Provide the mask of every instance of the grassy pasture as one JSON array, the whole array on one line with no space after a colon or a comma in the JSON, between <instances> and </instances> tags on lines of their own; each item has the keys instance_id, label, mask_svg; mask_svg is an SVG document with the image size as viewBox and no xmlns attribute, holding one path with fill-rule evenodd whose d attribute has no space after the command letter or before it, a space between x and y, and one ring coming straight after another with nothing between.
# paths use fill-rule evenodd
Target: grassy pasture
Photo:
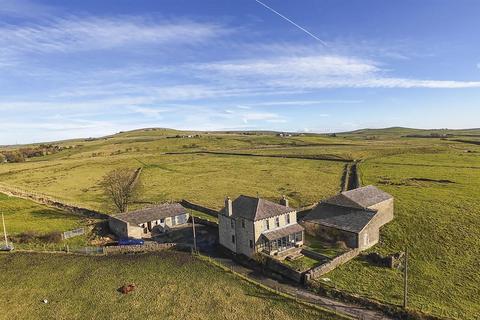
<instances>
[{"instance_id":1,"label":"grassy pasture","mask_svg":"<svg viewBox=\"0 0 480 320\"><path fill-rule=\"evenodd\" d=\"M4 214L7 231L9 236L14 236L26 232L33 232L37 234L42 235L52 232L63 232L85 226L86 220L63 211L41 205L28 200L8 196L0 193L0 213ZM73 246L85 246L88 242L88 234L79 236L63 241L59 244L55 244L55 249L67 244ZM29 243L15 243L15 247L18 249L42 248L45 242L34 241Z\"/></svg>"},{"instance_id":2,"label":"grassy pasture","mask_svg":"<svg viewBox=\"0 0 480 320\"><path fill-rule=\"evenodd\" d=\"M477 155L451 153L432 155L401 155L365 162L361 167L362 178L365 184L375 184L396 197L395 221L383 228L381 243L371 250L385 254L402 251L407 246L410 252L410 294L409 299L411 308L442 316L459 319L475 319L480 313L480 305L475 297L480 297L480 278L478 258L480 254L480 231L479 227L480 207L480 157ZM402 276L400 272L370 266L358 259L332 272L329 276L337 287L377 299L397 304L402 303Z\"/></svg>"},{"instance_id":3,"label":"grassy pasture","mask_svg":"<svg viewBox=\"0 0 480 320\"><path fill-rule=\"evenodd\" d=\"M243 193L277 200L282 193L288 195L294 206L312 203L338 192L344 164L340 162L259 157L190 154L184 155L166 155L165 152L223 151L271 155L330 156L343 159L364 159L359 168L363 184L375 184L396 197L396 219L381 230L381 242L371 250L384 254L402 251L407 245L411 253L410 294L410 308L438 315L458 319L475 319L480 313L478 302L480 277L478 258L480 254L480 145L430 138L401 138L408 133L429 134L431 131L413 131L401 128L388 130L367 130L357 133L343 134L338 137L312 136L281 138L270 135L211 134L200 138L166 139L166 135L179 134L175 132L140 131L124 133L100 140L67 142L84 146L19 164L0 164L0 179L2 183L44 193L63 200L103 210L101 193L97 186L99 180L108 171L116 167L143 167L143 175L146 186L145 201L152 202L185 198L216 209L221 208L225 194L234 197ZM337 288L399 305L402 300L402 276L400 272L371 266L359 258L327 275ZM478 131L462 131L457 134L478 134ZM110 155L120 149L120 154ZM92 153L101 153L93 158Z\"/></svg>"},{"instance_id":4,"label":"grassy pasture","mask_svg":"<svg viewBox=\"0 0 480 320\"><path fill-rule=\"evenodd\" d=\"M80 227L83 223L83 219L68 213L62 212L62 211L40 205L28 200L12 197L0 193L0 213L3 213L5 217L6 227L9 234L15 234L27 231L33 231L41 233L46 233L54 231L66 231Z\"/></svg>"},{"instance_id":5,"label":"grassy pasture","mask_svg":"<svg viewBox=\"0 0 480 320\"><path fill-rule=\"evenodd\" d=\"M233 197L243 194L255 195L259 193L262 197L278 200L282 194L288 195L295 206L311 204L320 198L333 194L339 190L343 164L334 162L291 159L260 158L208 155L173 155L141 156L119 155L114 157L101 157L89 159L66 159L43 162L30 162L0 166L0 175L2 183L46 194L62 200L87 206L91 208L105 210L102 205L104 201L98 183L104 174L116 167L143 167L142 177L146 188L143 200L153 202L185 199L218 209L223 205L223 200L226 195Z\"/></svg>"},{"instance_id":6,"label":"grassy pasture","mask_svg":"<svg viewBox=\"0 0 480 320\"><path fill-rule=\"evenodd\" d=\"M129 255L96 257L44 254L0 254L0 289L3 297L0 301L0 319L199 319L277 319L281 320L294 319L340 319L337 316L299 304L292 300L276 295L237 278L233 275L183 253L164 252L152 255ZM123 295L117 291L120 286L134 282L138 288L132 293ZM43 304L42 299L48 299L49 304Z\"/></svg>"}]
</instances>

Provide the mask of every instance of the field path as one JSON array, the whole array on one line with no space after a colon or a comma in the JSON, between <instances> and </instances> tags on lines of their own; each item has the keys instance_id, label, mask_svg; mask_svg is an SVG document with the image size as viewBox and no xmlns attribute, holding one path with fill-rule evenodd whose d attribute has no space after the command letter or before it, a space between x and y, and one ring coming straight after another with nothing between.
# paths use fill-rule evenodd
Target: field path
<instances>
[{"instance_id":1,"label":"field path","mask_svg":"<svg viewBox=\"0 0 480 320\"><path fill-rule=\"evenodd\" d=\"M214 257L215 260L235 272L245 276L256 282L260 283L273 289L293 296L300 300L346 315L355 319L368 320L392 320L394 319L383 314L382 312L368 309L362 306L347 303L317 295L299 286L293 284L281 282L265 276L260 273L241 265L228 258L221 257Z\"/></svg>"}]
</instances>

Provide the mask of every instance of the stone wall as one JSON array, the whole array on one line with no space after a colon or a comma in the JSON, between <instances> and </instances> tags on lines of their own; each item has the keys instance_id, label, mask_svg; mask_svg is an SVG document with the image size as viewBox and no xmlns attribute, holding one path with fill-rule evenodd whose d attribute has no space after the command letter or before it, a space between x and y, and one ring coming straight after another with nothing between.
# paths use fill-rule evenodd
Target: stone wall
<instances>
[{"instance_id":1,"label":"stone wall","mask_svg":"<svg viewBox=\"0 0 480 320\"><path fill-rule=\"evenodd\" d=\"M114 217L110 217L108 222L110 230L118 237L121 238L128 238L128 237L140 239L144 236L143 229L137 226L129 224L129 223Z\"/></svg>"},{"instance_id":2,"label":"stone wall","mask_svg":"<svg viewBox=\"0 0 480 320\"><path fill-rule=\"evenodd\" d=\"M236 252L244 255L250 257L252 257L255 252L256 242L255 235L255 231L254 229L258 222L254 222L251 220L241 218L237 218L235 226L236 228ZM249 245L251 241L252 246Z\"/></svg>"},{"instance_id":3,"label":"stone wall","mask_svg":"<svg viewBox=\"0 0 480 320\"><path fill-rule=\"evenodd\" d=\"M335 228L322 225L309 221L303 221L302 224L306 231L306 233L312 236L317 237L327 242L333 243L337 241L343 241L348 247L353 248L357 248L358 244L358 235L354 233L342 230Z\"/></svg>"},{"instance_id":4,"label":"stone wall","mask_svg":"<svg viewBox=\"0 0 480 320\"><path fill-rule=\"evenodd\" d=\"M244 153L221 152L217 151L194 151L190 152L168 152L164 154L171 155L198 154L226 155L235 156L255 157L274 158L280 158L284 159L286 158L291 159L312 160L329 161L336 162L349 163L352 161L346 159L338 158L334 156L308 155L303 156L293 155L276 155Z\"/></svg>"},{"instance_id":5,"label":"stone wall","mask_svg":"<svg viewBox=\"0 0 480 320\"><path fill-rule=\"evenodd\" d=\"M219 226L218 224L219 232L219 243L226 248L235 253L236 253L236 247L235 243L231 241L233 235L236 239L235 225L236 221L230 217L228 217L222 214L219 214L218 216ZM232 229L231 224L233 220L234 227Z\"/></svg>"},{"instance_id":6,"label":"stone wall","mask_svg":"<svg viewBox=\"0 0 480 320\"><path fill-rule=\"evenodd\" d=\"M386 303L363 297L359 295L350 293L336 289L319 282L313 281L308 281L306 284L309 289L320 295L334 298L334 299L363 306L368 309L378 310L382 311L385 315L395 319L422 320L445 320L445 318L435 316L422 313L422 312L409 309L405 309L400 306Z\"/></svg>"},{"instance_id":7,"label":"stone wall","mask_svg":"<svg viewBox=\"0 0 480 320\"><path fill-rule=\"evenodd\" d=\"M263 256L266 261L266 267L270 270L284 277L297 283L302 283L304 278L304 273L295 270L276 260L276 259L262 253L262 258Z\"/></svg>"},{"instance_id":8,"label":"stone wall","mask_svg":"<svg viewBox=\"0 0 480 320\"><path fill-rule=\"evenodd\" d=\"M112 246L104 247L104 254L123 254L127 253L146 252L154 252L166 250L174 247L177 245L174 243L161 243L163 244L155 243L140 245L117 246Z\"/></svg>"},{"instance_id":9,"label":"stone wall","mask_svg":"<svg viewBox=\"0 0 480 320\"><path fill-rule=\"evenodd\" d=\"M218 228L219 226L219 224L217 222L211 221L197 217L194 217L195 224L199 224L211 227ZM189 220L190 222L192 221L192 217L191 216Z\"/></svg>"},{"instance_id":10,"label":"stone wall","mask_svg":"<svg viewBox=\"0 0 480 320\"><path fill-rule=\"evenodd\" d=\"M187 208L201 212L209 215L216 218L219 214L219 212L213 209L202 206L198 204L195 204L184 199L179 203L186 208Z\"/></svg>"},{"instance_id":11,"label":"stone wall","mask_svg":"<svg viewBox=\"0 0 480 320\"><path fill-rule=\"evenodd\" d=\"M113 217L110 217L108 222L110 231L116 235L117 237L124 238L128 237L128 223L124 221L117 219Z\"/></svg>"},{"instance_id":12,"label":"stone wall","mask_svg":"<svg viewBox=\"0 0 480 320\"><path fill-rule=\"evenodd\" d=\"M306 272L305 276L305 280L307 281L318 278L331 271L354 258L360 254L361 250L357 249L353 249L337 257L326 263L312 269Z\"/></svg>"},{"instance_id":13,"label":"stone wall","mask_svg":"<svg viewBox=\"0 0 480 320\"><path fill-rule=\"evenodd\" d=\"M333 259L331 258L314 251L306 249L307 248L302 248L301 253L302 254L305 256L315 260L324 261L329 261Z\"/></svg>"},{"instance_id":14,"label":"stone wall","mask_svg":"<svg viewBox=\"0 0 480 320\"><path fill-rule=\"evenodd\" d=\"M68 204L45 195L40 194L26 191L16 188L3 185L0 185L0 192L10 196L21 198L33 201L40 204L45 205L64 211L70 212L73 214L79 215L85 217L99 219L108 219L109 215L85 208L71 204Z\"/></svg>"},{"instance_id":15,"label":"stone wall","mask_svg":"<svg viewBox=\"0 0 480 320\"><path fill-rule=\"evenodd\" d=\"M359 234L358 239L358 247L365 250L371 247L379 242L380 238L380 228L384 225L393 220L394 216L394 199L389 199L368 208L378 211L374 218L370 222Z\"/></svg>"}]
</instances>

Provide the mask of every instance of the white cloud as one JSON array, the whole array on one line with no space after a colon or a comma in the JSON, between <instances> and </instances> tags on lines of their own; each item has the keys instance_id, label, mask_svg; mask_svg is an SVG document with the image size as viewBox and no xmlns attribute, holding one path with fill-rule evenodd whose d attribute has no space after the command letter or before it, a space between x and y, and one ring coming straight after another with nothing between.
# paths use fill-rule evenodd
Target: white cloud
<instances>
[{"instance_id":1,"label":"white cloud","mask_svg":"<svg viewBox=\"0 0 480 320\"><path fill-rule=\"evenodd\" d=\"M25 0L0 0L0 15L12 16L17 17L36 17L43 16L51 13L55 11L53 7L42 4L35 3L31 1Z\"/></svg>"},{"instance_id":2,"label":"white cloud","mask_svg":"<svg viewBox=\"0 0 480 320\"><path fill-rule=\"evenodd\" d=\"M244 121L245 122L251 121L268 120L277 120L281 117L279 115L275 113L261 112L247 112L240 114L240 115Z\"/></svg>"},{"instance_id":3,"label":"white cloud","mask_svg":"<svg viewBox=\"0 0 480 320\"><path fill-rule=\"evenodd\" d=\"M331 76L358 76L378 72L379 68L372 62L368 61L363 61L359 59L339 56L306 56L302 57L291 57L260 60L249 60L203 64L194 66L201 70L211 71L229 75L236 77L253 76L286 77L293 78Z\"/></svg>"},{"instance_id":4,"label":"white cloud","mask_svg":"<svg viewBox=\"0 0 480 320\"><path fill-rule=\"evenodd\" d=\"M154 118L158 120L158 119L162 119L162 114L169 113L167 112L171 112L174 110L167 108L163 108L145 107L141 107L135 106L130 108L130 110L134 113L138 113L146 117Z\"/></svg>"},{"instance_id":5,"label":"white cloud","mask_svg":"<svg viewBox=\"0 0 480 320\"><path fill-rule=\"evenodd\" d=\"M267 119L266 122L271 123L286 123L289 122L285 119Z\"/></svg>"},{"instance_id":6,"label":"white cloud","mask_svg":"<svg viewBox=\"0 0 480 320\"><path fill-rule=\"evenodd\" d=\"M218 79L223 83L228 80L237 81L238 85L248 86L250 82L261 83L270 89L309 90L328 88L435 88L444 89L467 88L480 88L480 81L433 80L393 77L388 75L389 71L382 68L380 63L356 58L328 55L330 56L285 57L267 59L219 62L195 65L191 68L206 72L206 77Z\"/></svg>"},{"instance_id":7,"label":"white cloud","mask_svg":"<svg viewBox=\"0 0 480 320\"><path fill-rule=\"evenodd\" d=\"M118 16L112 17L70 16L65 18L57 18L33 24L21 25L1 24L0 29L0 45L4 59L7 55L12 59L23 53L77 52L121 48L129 48L134 49L141 45L189 45L201 43L229 32L225 27L215 24L201 23L187 20L179 21L164 20L160 22L141 16Z\"/></svg>"},{"instance_id":8,"label":"white cloud","mask_svg":"<svg viewBox=\"0 0 480 320\"><path fill-rule=\"evenodd\" d=\"M333 100L305 100L275 101L271 101L251 104L251 105L256 106L302 106L309 105L330 104L356 104L364 102L360 100L346 100L338 99L340 100L335 100L331 99Z\"/></svg>"}]
</instances>

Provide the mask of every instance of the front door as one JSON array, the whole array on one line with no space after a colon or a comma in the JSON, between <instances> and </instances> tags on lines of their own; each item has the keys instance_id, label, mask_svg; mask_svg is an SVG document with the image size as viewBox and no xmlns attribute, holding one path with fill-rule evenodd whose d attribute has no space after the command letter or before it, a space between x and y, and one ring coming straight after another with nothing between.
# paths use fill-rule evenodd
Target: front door
<instances>
[{"instance_id":1,"label":"front door","mask_svg":"<svg viewBox=\"0 0 480 320\"><path fill-rule=\"evenodd\" d=\"M147 223L148 231L150 231L151 233L152 229L152 223L150 222Z\"/></svg>"},{"instance_id":2,"label":"front door","mask_svg":"<svg viewBox=\"0 0 480 320\"><path fill-rule=\"evenodd\" d=\"M369 244L369 237L368 233L365 233L364 236L364 246L368 246Z\"/></svg>"}]
</instances>

